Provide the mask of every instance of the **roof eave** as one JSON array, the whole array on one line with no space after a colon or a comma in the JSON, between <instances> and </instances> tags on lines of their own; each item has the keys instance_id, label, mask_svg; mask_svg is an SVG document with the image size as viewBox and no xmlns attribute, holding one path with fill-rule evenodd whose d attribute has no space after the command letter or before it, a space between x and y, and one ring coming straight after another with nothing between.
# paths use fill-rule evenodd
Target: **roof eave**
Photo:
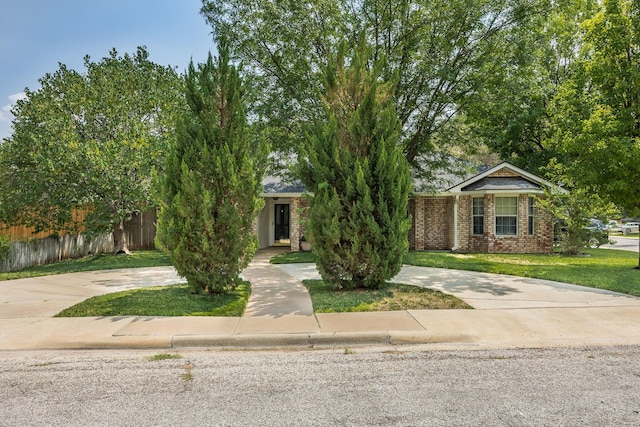
<instances>
[{"instance_id":1,"label":"roof eave","mask_svg":"<svg viewBox=\"0 0 640 427\"><path fill-rule=\"evenodd\" d=\"M286 198L299 197L303 197L303 196L308 193L260 193L260 197L269 198L269 197L274 198Z\"/></svg>"},{"instance_id":2,"label":"roof eave","mask_svg":"<svg viewBox=\"0 0 640 427\"><path fill-rule=\"evenodd\" d=\"M460 193L462 188L463 188L489 176L498 171L506 167L525 178L537 184L553 188L554 184L542 178L516 166L508 162L503 162L487 170L464 181L448 189L447 191Z\"/></svg>"}]
</instances>

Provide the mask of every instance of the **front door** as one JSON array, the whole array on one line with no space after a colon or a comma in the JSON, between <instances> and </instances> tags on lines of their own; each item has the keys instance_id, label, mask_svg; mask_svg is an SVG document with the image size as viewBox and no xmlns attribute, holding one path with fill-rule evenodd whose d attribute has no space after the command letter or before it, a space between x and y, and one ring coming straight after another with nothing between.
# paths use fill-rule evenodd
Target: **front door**
<instances>
[{"instance_id":1,"label":"front door","mask_svg":"<svg viewBox=\"0 0 640 427\"><path fill-rule=\"evenodd\" d=\"M276 242L284 243L289 241L290 236L289 225L290 225L289 218L289 204L275 204L275 233L274 238Z\"/></svg>"}]
</instances>

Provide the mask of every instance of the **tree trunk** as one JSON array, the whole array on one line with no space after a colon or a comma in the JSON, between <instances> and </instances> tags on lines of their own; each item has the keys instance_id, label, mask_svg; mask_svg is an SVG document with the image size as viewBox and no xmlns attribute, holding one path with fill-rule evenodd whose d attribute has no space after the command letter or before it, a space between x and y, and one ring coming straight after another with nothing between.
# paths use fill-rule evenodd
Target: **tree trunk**
<instances>
[{"instance_id":1,"label":"tree trunk","mask_svg":"<svg viewBox=\"0 0 640 427\"><path fill-rule=\"evenodd\" d=\"M114 254L128 254L130 253L127 242L126 238L126 234L124 232L124 220L122 220L118 223L114 224L113 238L114 246Z\"/></svg>"}]
</instances>

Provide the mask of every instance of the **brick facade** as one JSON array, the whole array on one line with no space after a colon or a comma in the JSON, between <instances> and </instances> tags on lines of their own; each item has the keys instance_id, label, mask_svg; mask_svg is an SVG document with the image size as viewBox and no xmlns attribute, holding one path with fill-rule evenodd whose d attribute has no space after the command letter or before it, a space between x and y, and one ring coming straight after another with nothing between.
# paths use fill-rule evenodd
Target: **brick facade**
<instances>
[{"instance_id":1,"label":"brick facade","mask_svg":"<svg viewBox=\"0 0 640 427\"><path fill-rule=\"evenodd\" d=\"M457 205L458 209L457 224L458 236L457 247L455 240L454 209L456 196L438 197L414 197L413 202L416 211L413 217L411 232L414 235L409 237L410 249L417 250L454 250L459 252L500 253L550 253L553 249L553 228L551 215L538 207L534 206L533 234L529 234L529 194L516 194L518 204L517 235L500 236L495 234L495 194L486 194L481 196L484 200L483 235L473 235L472 195L459 195ZM423 206L423 214L418 213L419 206ZM423 224L416 223L422 215ZM424 242L424 246L419 246L418 242Z\"/></svg>"},{"instance_id":2,"label":"brick facade","mask_svg":"<svg viewBox=\"0 0 640 427\"><path fill-rule=\"evenodd\" d=\"M492 177L516 177L520 176L519 174L512 170L507 167L505 167L501 169L494 172L487 176Z\"/></svg>"},{"instance_id":3,"label":"brick facade","mask_svg":"<svg viewBox=\"0 0 640 427\"><path fill-rule=\"evenodd\" d=\"M305 216L308 216L308 211L309 205L308 200L304 197L292 197L290 203L290 210L291 214L290 219L290 231L291 251L296 252L300 251L300 240L305 232Z\"/></svg>"},{"instance_id":4,"label":"brick facade","mask_svg":"<svg viewBox=\"0 0 640 427\"><path fill-rule=\"evenodd\" d=\"M290 233L291 251L296 252L300 251L300 239L302 236L301 230L300 199L299 197L292 197L290 203Z\"/></svg>"},{"instance_id":5,"label":"brick facade","mask_svg":"<svg viewBox=\"0 0 640 427\"><path fill-rule=\"evenodd\" d=\"M521 194L512 188L507 191L481 191L465 190L471 179L450 189L446 195L413 195L408 204L408 213L412 219L408 237L410 250L451 250L461 252L494 253L551 253L553 249L553 217L537 206L534 207L533 223L533 233L529 234L529 197L533 194L541 196L542 192L538 187ZM517 197L517 222L515 235L496 235L496 197ZM300 239L304 234L304 216L308 214L308 199L288 194L290 206L290 239L292 251L300 251ZM508 178L521 176L532 182L549 183L509 164L502 164L473 178L479 180L488 177ZM482 235L473 235L473 197L482 197L484 206ZM266 217L262 219L261 227L268 226ZM263 240L267 241L265 233Z\"/></svg>"},{"instance_id":6,"label":"brick facade","mask_svg":"<svg viewBox=\"0 0 640 427\"><path fill-rule=\"evenodd\" d=\"M420 197L425 200L424 224L424 233L425 249L430 250L437 250L445 248L451 248L451 242L449 238L451 225L449 220L453 212L452 203L452 198L448 197L430 197L424 198Z\"/></svg>"}]
</instances>

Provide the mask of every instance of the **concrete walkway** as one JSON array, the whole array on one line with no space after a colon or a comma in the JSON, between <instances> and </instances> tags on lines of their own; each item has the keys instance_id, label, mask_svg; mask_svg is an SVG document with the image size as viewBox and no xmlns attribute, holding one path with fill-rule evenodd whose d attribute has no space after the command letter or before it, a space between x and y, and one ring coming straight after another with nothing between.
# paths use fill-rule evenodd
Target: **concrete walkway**
<instances>
[{"instance_id":1,"label":"concrete walkway","mask_svg":"<svg viewBox=\"0 0 640 427\"><path fill-rule=\"evenodd\" d=\"M274 266L268 262L275 250L260 251L242 275L252 282L252 293L244 317L150 317L52 318L54 314L91 296L128 289L182 282L172 267L149 268L81 273L0 282L0 350L123 348L177 349L195 347L218 348L263 348L267 347L324 348L347 347L361 344L382 346L425 345L429 348L499 348L594 345L640 345L640 298L599 290L547 281L490 274L405 266L394 280L440 290L458 296L476 308L472 310L410 310L389 312L314 314L308 293L300 280L319 276L313 264Z\"/></svg>"}]
</instances>

